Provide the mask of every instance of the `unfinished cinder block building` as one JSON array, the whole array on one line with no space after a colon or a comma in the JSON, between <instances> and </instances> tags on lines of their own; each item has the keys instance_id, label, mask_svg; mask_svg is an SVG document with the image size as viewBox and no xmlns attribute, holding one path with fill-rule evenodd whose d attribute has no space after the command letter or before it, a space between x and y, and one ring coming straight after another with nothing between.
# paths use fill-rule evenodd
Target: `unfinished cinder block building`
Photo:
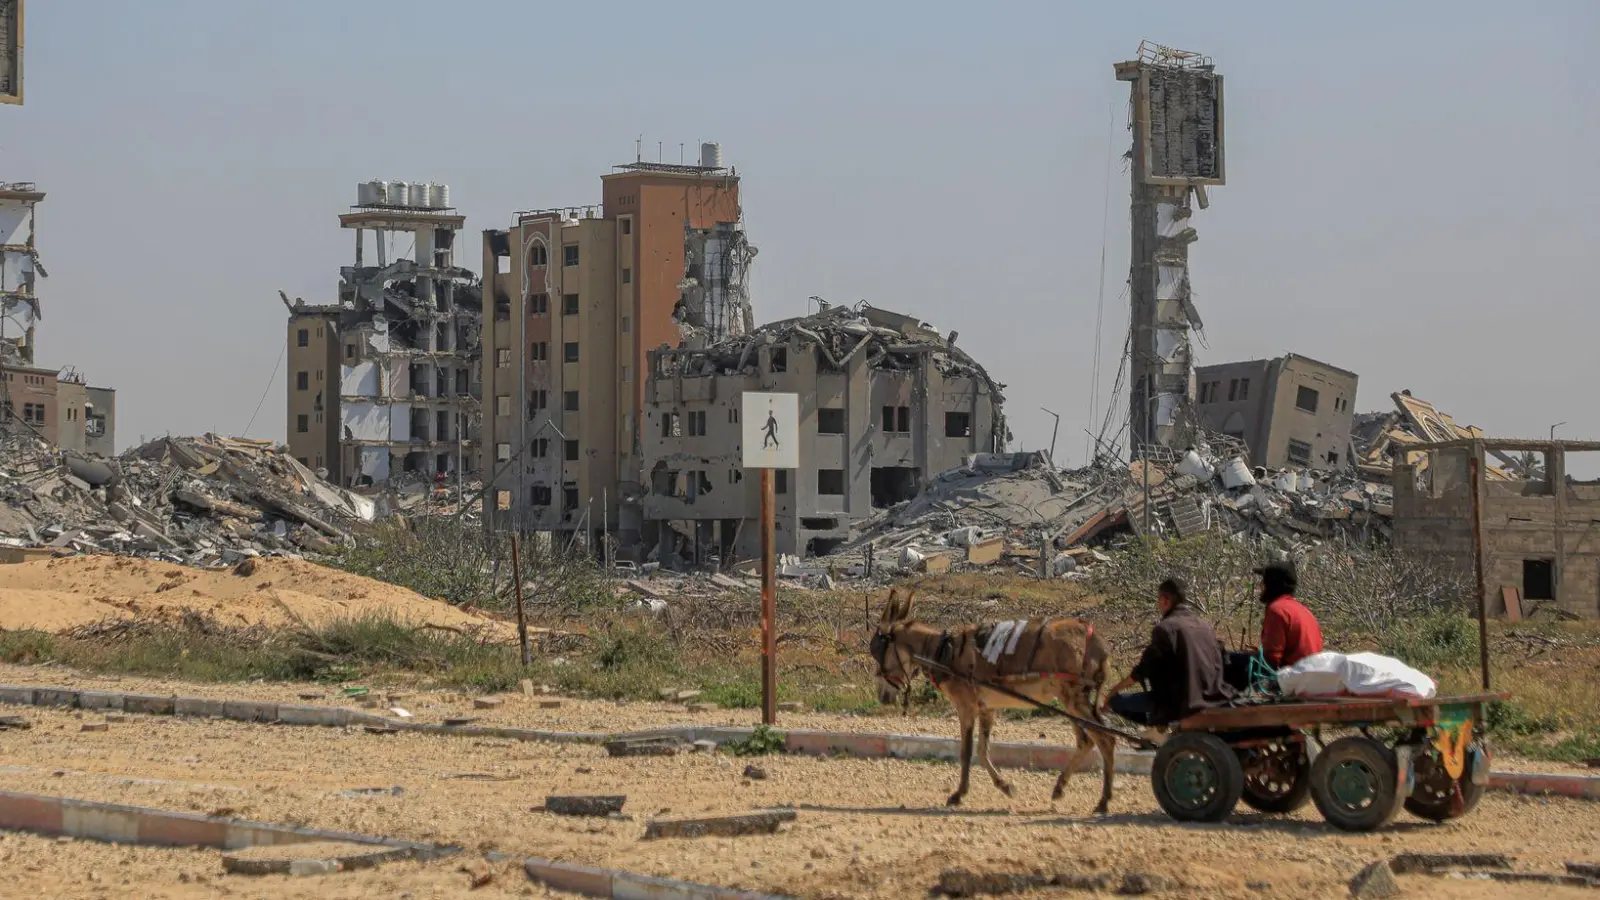
<instances>
[{"instance_id":1,"label":"unfinished cinder block building","mask_svg":"<svg viewBox=\"0 0 1600 900\"><path fill-rule=\"evenodd\" d=\"M1585 618L1600 617L1600 480L1580 481L1567 476L1568 454L1600 451L1600 442L1498 440L1486 439L1411 445L1394 467L1394 540L1400 549L1452 558L1470 570L1475 561L1473 494L1478 498L1488 611L1492 615L1507 614L1506 589L1524 610L1542 603ZM1500 457L1515 454L1519 459L1521 477L1496 464Z\"/></svg>"},{"instance_id":2,"label":"unfinished cinder block building","mask_svg":"<svg viewBox=\"0 0 1600 900\"><path fill-rule=\"evenodd\" d=\"M927 478L962 464L970 454L1002 451L1007 439L1001 385L949 339L915 318L862 305L858 309L826 308L814 316L777 322L703 349L658 350L651 353L641 437L648 487L643 499L646 544L654 544L663 562L702 563L712 555L726 562L758 553L759 480L743 476L740 410L743 391L791 392L799 395L801 469L775 472L777 553L823 555L853 535L854 524L879 509L914 497Z\"/></svg>"}]
</instances>

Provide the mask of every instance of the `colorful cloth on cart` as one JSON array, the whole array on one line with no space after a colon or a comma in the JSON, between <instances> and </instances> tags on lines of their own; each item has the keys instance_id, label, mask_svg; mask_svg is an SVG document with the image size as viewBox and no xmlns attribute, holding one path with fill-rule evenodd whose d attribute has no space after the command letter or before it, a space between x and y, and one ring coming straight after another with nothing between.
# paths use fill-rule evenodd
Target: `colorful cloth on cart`
<instances>
[{"instance_id":1,"label":"colorful cloth on cart","mask_svg":"<svg viewBox=\"0 0 1600 900\"><path fill-rule=\"evenodd\" d=\"M1324 651L1278 671L1277 678L1279 688L1285 696L1352 696L1430 699L1436 695L1436 684L1429 676L1395 659L1371 653L1344 654Z\"/></svg>"}]
</instances>

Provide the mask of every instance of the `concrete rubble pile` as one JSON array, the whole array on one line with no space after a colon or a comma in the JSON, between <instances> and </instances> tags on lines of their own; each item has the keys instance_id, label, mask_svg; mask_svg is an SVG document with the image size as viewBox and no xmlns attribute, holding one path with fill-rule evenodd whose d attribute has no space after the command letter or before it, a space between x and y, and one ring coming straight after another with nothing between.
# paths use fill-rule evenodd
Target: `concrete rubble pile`
<instances>
[{"instance_id":1,"label":"concrete rubble pile","mask_svg":"<svg viewBox=\"0 0 1600 900\"><path fill-rule=\"evenodd\" d=\"M1402 458L1420 474L1428 466L1428 454L1408 451L1407 447L1423 443L1486 438L1485 431L1474 426L1461 426L1431 403L1405 390L1391 395L1396 411L1359 414L1352 421L1352 450L1358 471L1367 478L1388 482L1394 462ZM1542 471L1535 471L1539 463L1532 459L1517 458L1492 449L1488 454L1500 464L1488 466L1485 474L1489 481L1511 481L1542 477Z\"/></svg>"},{"instance_id":2,"label":"concrete rubble pile","mask_svg":"<svg viewBox=\"0 0 1600 900\"><path fill-rule=\"evenodd\" d=\"M377 517L374 501L328 484L272 442L210 435L198 438L160 438L110 460L64 451L31 437L7 435L0 444L0 545L17 554L36 549L58 554L101 551L131 554L196 566L231 564L247 556L332 551L350 538L352 529Z\"/></svg>"},{"instance_id":3,"label":"concrete rubble pile","mask_svg":"<svg viewBox=\"0 0 1600 900\"><path fill-rule=\"evenodd\" d=\"M830 556L783 566L781 574L815 582L820 573L888 579L901 571L942 572L950 569L1010 563L1022 572L1053 577L1082 578L1118 538L1143 533L1177 539L1215 531L1242 540L1271 542L1283 550L1341 537L1356 542L1389 540L1392 511L1392 489L1351 471L1268 470L1248 467L1224 438L1213 445L1205 443L1168 459L1150 459L1148 481L1141 460L1128 465L1113 460L1077 470L1057 470L1046 452L974 455L966 465L932 478L916 498L886 510L860 526L860 537ZM1148 489L1149 517L1144 512Z\"/></svg>"}]
</instances>

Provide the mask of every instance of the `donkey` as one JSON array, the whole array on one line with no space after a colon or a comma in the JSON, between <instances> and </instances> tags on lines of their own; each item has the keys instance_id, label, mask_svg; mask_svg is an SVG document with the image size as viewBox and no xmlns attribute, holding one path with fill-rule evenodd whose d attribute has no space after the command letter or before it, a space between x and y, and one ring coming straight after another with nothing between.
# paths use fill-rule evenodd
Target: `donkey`
<instances>
[{"instance_id":1,"label":"donkey","mask_svg":"<svg viewBox=\"0 0 1600 900\"><path fill-rule=\"evenodd\" d=\"M959 805L968 790L975 725L978 757L997 789L1009 797L1013 786L1002 778L989 758L989 739L998 708L1030 708L1020 700L979 686L974 680L1005 684L1009 689L1044 703L1058 698L1067 713L1097 722L1103 721L1096 701L1109 673L1109 656L1106 646L1087 621L1073 618L1048 619L1029 625L1026 620L941 630L913 618L914 590L902 597L894 588L870 645L877 667L879 700L886 705L895 705L918 674L926 674L955 709L960 723L960 782L946 804ZM1069 777L1082 765L1091 750L1099 750L1104 786L1095 814L1106 815L1113 788L1115 737L1074 725L1078 745L1056 781L1051 799L1060 800ZM926 670L914 657L932 660L958 674L954 678Z\"/></svg>"}]
</instances>

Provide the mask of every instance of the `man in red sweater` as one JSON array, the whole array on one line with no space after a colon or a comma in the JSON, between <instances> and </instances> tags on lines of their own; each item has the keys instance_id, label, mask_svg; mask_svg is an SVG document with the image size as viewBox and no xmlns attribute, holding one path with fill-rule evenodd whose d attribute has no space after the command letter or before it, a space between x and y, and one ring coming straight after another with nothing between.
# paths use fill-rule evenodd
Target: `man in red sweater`
<instances>
[{"instance_id":1,"label":"man in red sweater","mask_svg":"<svg viewBox=\"0 0 1600 900\"><path fill-rule=\"evenodd\" d=\"M1293 596L1297 586L1297 577L1294 567L1287 563L1273 563L1256 570L1261 579L1262 588L1260 598L1265 607L1261 635L1261 651L1267 663L1275 669L1291 666L1309 656L1322 652L1323 643L1319 625L1311 611Z\"/></svg>"}]
</instances>

